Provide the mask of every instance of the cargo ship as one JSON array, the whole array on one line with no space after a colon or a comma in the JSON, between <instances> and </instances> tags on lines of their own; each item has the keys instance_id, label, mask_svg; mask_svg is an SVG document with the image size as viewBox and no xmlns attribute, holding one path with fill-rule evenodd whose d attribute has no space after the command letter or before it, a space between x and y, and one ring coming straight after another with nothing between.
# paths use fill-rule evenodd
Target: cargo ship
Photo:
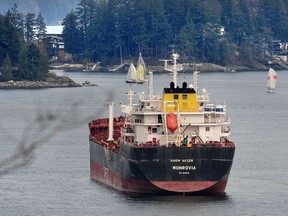
<instances>
[{"instance_id":1,"label":"cargo ship","mask_svg":"<svg viewBox=\"0 0 288 216\"><path fill-rule=\"evenodd\" d=\"M162 95L153 95L153 73L149 71L148 88L148 94L140 93L136 103L134 103L135 92L130 88L127 94L127 104L119 106L122 114L114 118L114 111L115 103L110 101L107 105L109 112L108 117L96 119L89 122L90 173L91 179L98 181L125 193L152 194L182 194L186 195L201 194L215 194L224 193L233 161L235 149L235 143L230 140L230 120L226 114L226 104L210 104L208 94L205 88L198 92L198 83L199 77L197 69L193 73L193 84L188 85L185 81L178 87L177 82L177 73L183 69L183 65L177 63L178 53L172 53L172 64L165 63L165 70L172 72L173 78L163 90Z\"/></svg>"}]
</instances>

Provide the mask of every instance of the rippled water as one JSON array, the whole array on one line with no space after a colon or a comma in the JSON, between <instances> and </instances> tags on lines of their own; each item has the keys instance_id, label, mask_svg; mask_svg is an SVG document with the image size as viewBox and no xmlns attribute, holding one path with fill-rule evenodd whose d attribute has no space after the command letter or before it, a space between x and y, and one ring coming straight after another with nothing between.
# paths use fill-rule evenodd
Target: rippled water
<instances>
[{"instance_id":1,"label":"rippled water","mask_svg":"<svg viewBox=\"0 0 288 216\"><path fill-rule=\"evenodd\" d=\"M278 71L279 80L275 94L267 94L266 89L266 82L267 72L207 73L200 73L200 88L206 88L210 95L210 100L219 103L226 102L231 121L232 134L231 139L237 143L235 158L226 190L226 195L218 196L156 196L134 197L125 195L91 180L89 170L88 121L99 116L107 116L105 102L115 100L119 104L126 101L125 94L130 86L124 82L126 74L118 73L95 73L73 72L67 73L57 70L58 74L66 75L80 83L87 80L100 86L94 87L27 90L0 90L1 111L0 116L0 156L1 160L12 154L20 143L31 144L36 140L36 147L33 160L22 168L0 176L0 215L125 215L256 215L287 215L288 195L288 182L287 162L288 148L287 144L288 132L287 128L288 110L288 71ZM163 87L168 86L171 74L154 74L154 92L161 92ZM184 80L188 82L192 78L191 74L179 74L179 82ZM50 113L51 120L42 125L40 120L45 117L45 113ZM138 92L145 91L145 85L133 85L133 89ZM46 136L47 131L52 133Z\"/></svg>"}]
</instances>

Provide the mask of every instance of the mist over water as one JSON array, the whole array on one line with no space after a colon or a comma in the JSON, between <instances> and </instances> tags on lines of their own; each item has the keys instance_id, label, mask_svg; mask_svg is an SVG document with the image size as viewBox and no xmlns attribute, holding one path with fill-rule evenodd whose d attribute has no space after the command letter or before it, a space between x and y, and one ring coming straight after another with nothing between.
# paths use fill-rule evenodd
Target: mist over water
<instances>
[{"instance_id":1,"label":"mist over water","mask_svg":"<svg viewBox=\"0 0 288 216\"><path fill-rule=\"evenodd\" d=\"M287 141L288 135L287 125L288 113L288 71L277 71L279 77L275 92L271 94L267 93L266 86L267 72L205 73L200 73L200 89L204 88L208 91L211 103L226 103L228 115L231 119L231 140L236 142L236 152L225 195L217 196L129 196L91 180L89 170L88 122L94 118L107 116L107 108L104 102L116 101L116 106L127 102L126 93L129 89L129 84L124 83L126 74L122 73L82 72L71 72L55 71L61 75L65 75L82 84L86 80L99 85L95 87L67 88L28 90L0 90L1 111L0 116L0 161L14 153L23 139L27 145L43 135L48 131L52 131L51 135L42 140L33 153L31 162L17 170L0 176L0 215L6 215L105 215L156 215L188 215L287 215L288 185L287 159L288 151ZM173 75L166 73L156 73L154 77L154 93L161 94L163 87L168 87ZM186 73L178 76L178 84L183 82L192 83L192 73ZM133 84L132 89L137 93L144 91L147 95L146 84L140 85ZM47 113L51 113L53 121L39 122L39 116L45 117ZM120 115L119 109L115 109L115 114ZM60 127L52 127L58 123ZM133 102L138 102L136 97Z\"/></svg>"}]
</instances>

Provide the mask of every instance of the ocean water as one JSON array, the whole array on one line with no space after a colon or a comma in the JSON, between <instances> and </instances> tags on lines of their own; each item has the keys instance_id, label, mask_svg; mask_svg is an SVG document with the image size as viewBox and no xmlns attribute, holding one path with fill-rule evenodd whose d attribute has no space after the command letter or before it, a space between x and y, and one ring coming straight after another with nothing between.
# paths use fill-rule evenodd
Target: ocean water
<instances>
[{"instance_id":1,"label":"ocean water","mask_svg":"<svg viewBox=\"0 0 288 216\"><path fill-rule=\"evenodd\" d=\"M82 72L71 72L55 71L59 74L67 76L80 83L88 80L99 85L95 87L67 88L28 90L0 90L0 100L1 106L0 119L0 215L6 216L23 215L31 216L48 215L101 215L122 216L133 215L143 216L216 215L288 215L288 173L287 164L288 146L287 142L288 134L288 71L279 71L276 93L270 94L266 92L266 82L267 72L205 73L200 73L200 88L205 88L209 93L211 102L220 103L226 103L231 123L231 140L236 142L236 152L225 195L217 196L129 196L91 180L89 169L88 123L91 119L107 116L106 102L116 101L118 105L127 101L126 94L130 86L124 82L126 74L122 73ZM169 86L172 75L168 73L154 74L154 92L161 94L163 87ZM19 146L25 147L27 151L20 158L16 157L8 161L3 161L19 150ZM179 83L183 81L192 82L192 73L179 73ZM132 89L136 92L147 92L145 85L132 85ZM119 110L114 109L116 114L120 114ZM21 165L18 169L13 165Z\"/></svg>"}]
</instances>

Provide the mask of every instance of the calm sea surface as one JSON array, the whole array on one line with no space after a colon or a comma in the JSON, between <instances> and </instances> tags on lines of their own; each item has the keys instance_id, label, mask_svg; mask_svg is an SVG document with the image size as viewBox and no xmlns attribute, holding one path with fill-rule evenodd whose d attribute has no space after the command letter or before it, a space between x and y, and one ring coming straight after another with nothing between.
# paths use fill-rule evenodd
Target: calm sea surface
<instances>
[{"instance_id":1,"label":"calm sea surface","mask_svg":"<svg viewBox=\"0 0 288 216\"><path fill-rule=\"evenodd\" d=\"M94 87L24 90L0 90L0 161L13 154L19 145L30 146L35 144L32 161L19 169L9 168L12 172L0 175L0 216L19 215L35 216L44 215L121 215L174 216L189 215L288 215L288 106L288 71L279 71L277 88L274 94L267 94L266 89L266 82L267 72L207 73L200 73L200 88L205 88L210 94L210 100L219 103L226 103L231 121L232 138L237 144L236 153L225 195L221 196L163 196L131 197L95 182L90 179L89 166L88 123L93 118L107 116L105 102L114 100L119 104L127 101L126 93L130 86L124 82L126 74L122 73L111 73L67 72L57 71L58 74L65 75L80 83L87 80L100 86ZM154 92L161 93L164 86L168 87L172 75L165 73L154 75ZM179 82L192 80L192 74L179 74ZM147 92L145 85L132 85L135 92ZM116 114L120 114L119 110L115 110ZM15 163L22 162L18 159Z\"/></svg>"}]
</instances>

